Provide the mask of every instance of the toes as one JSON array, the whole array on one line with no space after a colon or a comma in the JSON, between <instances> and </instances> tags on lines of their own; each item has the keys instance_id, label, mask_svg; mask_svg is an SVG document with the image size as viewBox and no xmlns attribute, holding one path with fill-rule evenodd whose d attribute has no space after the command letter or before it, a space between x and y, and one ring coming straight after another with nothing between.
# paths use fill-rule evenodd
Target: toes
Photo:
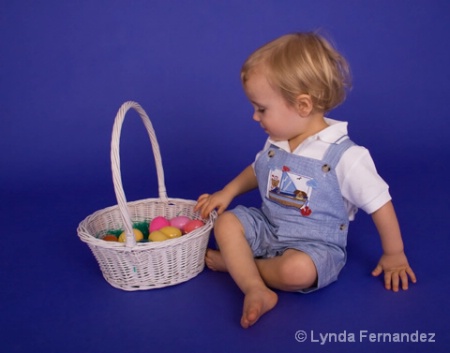
<instances>
[{"instance_id":1,"label":"toes","mask_svg":"<svg viewBox=\"0 0 450 353\"><path fill-rule=\"evenodd\" d=\"M241 325L245 328L247 328L253 325L259 318L260 317L259 310L255 309L250 309L246 314L245 312L241 320Z\"/></svg>"}]
</instances>

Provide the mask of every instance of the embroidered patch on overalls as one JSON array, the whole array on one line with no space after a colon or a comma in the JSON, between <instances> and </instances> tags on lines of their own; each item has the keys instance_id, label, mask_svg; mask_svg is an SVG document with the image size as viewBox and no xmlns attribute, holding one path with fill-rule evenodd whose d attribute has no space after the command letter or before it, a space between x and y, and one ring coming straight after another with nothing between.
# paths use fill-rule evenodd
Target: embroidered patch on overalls
<instances>
[{"instance_id":1,"label":"embroidered patch on overalls","mask_svg":"<svg viewBox=\"0 0 450 353\"><path fill-rule=\"evenodd\" d=\"M271 169L269 175L266 197L270 200L284 206L300 209L300 211L303 216L309 216L312 211L308 206L308 202L311 196L312 191L316 186L317 184L314 179L292 172L290 168L284 165L281 169Z\"/></svg>"}]
</instances>

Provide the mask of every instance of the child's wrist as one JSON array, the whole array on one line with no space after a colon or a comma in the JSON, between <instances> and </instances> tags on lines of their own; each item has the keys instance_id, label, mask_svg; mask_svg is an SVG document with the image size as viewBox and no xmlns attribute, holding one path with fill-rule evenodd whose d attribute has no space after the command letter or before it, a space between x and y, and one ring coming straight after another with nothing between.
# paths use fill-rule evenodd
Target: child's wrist
<instances>
[{"instance_id":1,"label":"child's wrist","mask_svg":"<svg viewBox=\"0 0 450 353\"><path fill-rule=\"evenodd\" d=\"M384 250L383 253L383 255L389 256L393 256L404 255L404 249L402 248L403 249L395 250L391 250L393 249L388 250Z\"/></svg>"}]
</instances>

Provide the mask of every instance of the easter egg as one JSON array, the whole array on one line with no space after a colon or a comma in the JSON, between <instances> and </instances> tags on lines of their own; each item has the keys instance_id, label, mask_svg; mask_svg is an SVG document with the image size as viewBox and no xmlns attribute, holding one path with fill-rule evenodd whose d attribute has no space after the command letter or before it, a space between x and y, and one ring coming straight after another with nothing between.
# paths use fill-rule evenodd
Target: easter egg
<instances>
[{"instance_id":1,"label":"easter egg","mask_svg":"<svg viewBox=\"0 0 450 353\"><path fill-rule=\"evenodd\" d=\"M192 220L186 224L183 229L183 230L185 233L189 233L203 226L204 226L204 222L200 220Z\"/></svg>"},{"instance_id":2,"label":"easter egg","mask_svg":"<svg viewBox=\"0 0 450 353\"><path fill-rule=\"evenodd\" d=\"M191 221L191 220L189 217L185 216L178 216L169 220L171 226L178 228L178 229L182 230L187 223Z\"/></svg>"},{"instance_id":3,"label":"easter egg","mask_svg":"<svg viewBox=\"0 0 450 353\"><path fill-rule=\"evenodd\" d=\"M153 241L154 242L163 241L169 239L164 233L159 230L152 232L149 235L149 240Z\"/></svg>"},{"instance_id":4,"label":"easter egg","mask_svg":"<svg viewBox=\"0 0 450 353\"><path fill-rule=\"evenodd\" d=\"M135 239L137 242L143 239L144 238L143 234L140 230L136 229L133 229L133 231ZM119 242L125 242L126 240L126 233L125 231L121 233L118 239Z\"/></svg>"},{"instance_id":5,"label":"easter egg","mask_svg":"<svg viewBox=\"0 0 450 353\"><path fill-rule=\"evenodd\" d=\"M149 227L149 231L150 233L154 231L158 230L166 226L169 226L170 224L170 223L165 217L161 216L157 216L151 221Z\"/></svg>"},{"instance_id":6,"label":"easter egg","mask_svg":"<svg viewBox=\"0 0 450 353\"><path fill-rule=\"evenodd\" d=\"M171 226L168 226L161 228L159 231L166 235L169 239L180 237L182 235L182 231L179 229L175 227Z\"/></svg>"},{"instance_id":7,"label":"easter egg","mask_svg":"<svg viewBox=\"0 0 450 353\"><path fill-rule=\"evenodd\" d=\"M111 234L109 234L105 235L102 239L105 241L110 241L117 242L118 240L116 236Z\"/></svg>"}]
</instances>

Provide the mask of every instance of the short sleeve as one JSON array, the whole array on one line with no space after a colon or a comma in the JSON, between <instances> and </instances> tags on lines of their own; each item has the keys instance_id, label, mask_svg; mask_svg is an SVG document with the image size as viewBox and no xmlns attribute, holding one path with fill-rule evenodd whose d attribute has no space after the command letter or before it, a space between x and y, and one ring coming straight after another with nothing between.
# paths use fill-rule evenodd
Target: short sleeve
<instances>
[{"instance_id":1,"label":"short sleeve","mask_svg":"<svg viewBox=\"0 0 450 353\"><path fill-rule=\"evenodd\" d=\"M389 193L389 186L378 173L372 158L369 152L366 148L359 146L353 146L346 151L342 157L336 169L337 175L340 182L341 191L342 195L346 201L350 216L350 219L353 219L358 207L370 215L392 199Z\"/></svg>"}]
</instances>

